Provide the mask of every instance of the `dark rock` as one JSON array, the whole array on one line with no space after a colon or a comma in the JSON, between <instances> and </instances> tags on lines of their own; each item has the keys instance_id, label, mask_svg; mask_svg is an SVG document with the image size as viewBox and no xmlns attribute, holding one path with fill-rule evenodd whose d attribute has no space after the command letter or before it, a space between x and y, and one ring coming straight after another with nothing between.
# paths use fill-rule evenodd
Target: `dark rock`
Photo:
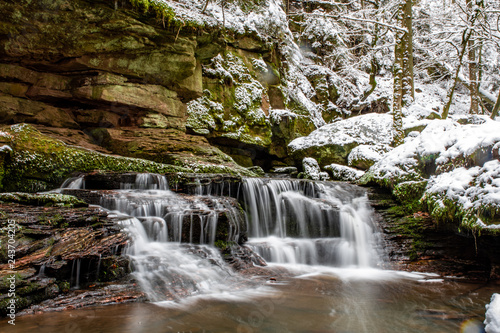
<instances>
[{"instance_id":1,"label":"dark rock","mask_svg":"<svg viewBox=\"0 0 500 333\"><path fill-rule=\"evenodd\" d=\"M15 240L16 250L15 263L11 266L7 252L0 252L0 280L7 283L0 283L1 296L0 301L0 315L5 315L4 302L8 301L6 289L8 289L7 278L16 276L16 307L18 311L48 299L61 296L78 283L82 287L101 281L113 281L124 277L128 272L128 259L120 256L122 249L129 243L129 236L121 231L116 222L108 217L106 213L99 208L44 207L14 203L0 203L0 224L3 229L11 221L15 221ZM7 245L8 237L7 232L3 231L0 235L0 241ZM96 300L93 304L99 304Z\"/></svg>"}]
</instances>

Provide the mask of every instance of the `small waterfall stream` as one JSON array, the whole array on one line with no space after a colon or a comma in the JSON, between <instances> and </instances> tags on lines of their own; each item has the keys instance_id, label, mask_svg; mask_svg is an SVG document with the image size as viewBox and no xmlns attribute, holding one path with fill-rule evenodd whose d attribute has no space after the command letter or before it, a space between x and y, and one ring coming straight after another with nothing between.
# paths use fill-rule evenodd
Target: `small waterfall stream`
<instances>
[{"instance_id":1,"label":"small waterfall stream","mask_svg":"<svg viewBox=\"0 0 500 333\"><path fill-rule=\"evenodd\" d=\"M247 222L250 235L249 243L266 261L278 263L321 265L341 267L370 267L377 263L378 259L372 219L373 214L366 195L361 189L347 184L290 180L262 179L245 179L243 191Z\"/></svg>"},{"instance_id":2,"label":"small waterfall stream","mask_svg":"<svg viewBox=\"0 0 500 333\"><path fill-rule=\"evenodd\" d=\"M376 240L373 234L372 213L364 191L358 187L345 184L282 179L244 179L241 188L235 194L243 205L245 222L237 198L216 196L223 192L224 184L215 186L210 183L195 182L193 195L179 194L170 190L165 176L153 174L136 174L133 181L121 182L118 190L102 191L100 205L114 213L134 239L126 252L130 257L136 279L152 301L174 300L189 295L207 294L228 291L232 283L240 283L244 280L226 264L215 246L217 240L227 244L241 244L249 235L248 246L270 263L320 265L340 267L370 267L377 263L378 257L374 249ZM85 189L85 178L78 177L64 183L66 189Z\"/></svg>"},{"instance_id":3,"label":"small waterfall stream","mask_svg":"<svg viewBox=\"0 0 500 333\"><path fill-rule=\"evenodd\" d=\"M484 332L484 305L490 302L491 293L498 293L498 284L478 285L443 279L437 274L376 269L383 259L375 216L363 188L343 183L271 178L240 178L223 175L171 175L139 174L104 174L94 173L68 180L59 192L76 195L102 207L129 233L131 240L126 250L116 247L114 251L128 254L135 281L153 304L147 302L121 304L35 316L43 332L63 331L72 325L84 332L93 332L98 326L106 327L106 332L179 332L183 331L204 332L410 332ZM88 279L79 276L88 264L78 259L70 263L72 287L87 287ZM12 332L24 332L32 329L32 321L19 321ZM100 255L94 269L102 269ZM43 266L39 275L45 275ZM78 296L83 290L75 290Z\"/></svg>"}]
</instances>

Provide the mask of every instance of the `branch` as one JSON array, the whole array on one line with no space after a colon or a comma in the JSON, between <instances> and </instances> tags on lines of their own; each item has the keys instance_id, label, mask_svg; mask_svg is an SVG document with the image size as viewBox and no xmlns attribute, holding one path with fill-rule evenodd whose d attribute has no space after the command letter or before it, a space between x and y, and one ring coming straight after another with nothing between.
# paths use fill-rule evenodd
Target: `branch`
<instances>
[{"instance_id":1,"label":"branch","mask_svg":"<svg viewBox=\"0 0 500 333\"><path fill-rule=\"evenodd\" d=\"M406 33L408 32L406 28L398 27L398 26L385 23L378 21L366 19L357 18L341 15L343 16L337 15L339 16L333 15L310 13L301 13L299 14L290 14L287 16L295 16L299 15L308 16L313 16L326 17L335 19L339 20L346 19L344 20L356 21L360 22L377 24L383 26L396 30Z\"/></svg>"}]
</instances>

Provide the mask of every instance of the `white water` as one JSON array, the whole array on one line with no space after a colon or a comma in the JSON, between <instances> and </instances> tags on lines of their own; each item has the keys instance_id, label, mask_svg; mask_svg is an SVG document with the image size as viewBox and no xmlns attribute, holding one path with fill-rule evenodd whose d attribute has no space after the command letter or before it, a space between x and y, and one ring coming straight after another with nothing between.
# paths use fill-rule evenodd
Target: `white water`
<instances>
[{"instance_id":1,"label":"white water","mask_svg":"<svg viewBox=\"0 0 500 333\"><path fill-rule=\"evenodd\" d=\"M229 198L203 196L181 196L169 190L165 176L144 174L137 176L134 184L120 184L122 189L103 195L100 206L116 212L121 219L121 223L132 236L134 240L126 251L132 262L135 277L151 301L177 300L187 295L204 295L218 293L228 289L229 282L237 283L238 276L225 264L218 250L214 246L220 216L225 216L227 227L227 242L238 242L240 232L236 208L231 204L233 199Z\"/></svg>"},{"instance_id":2,"label":"white water","mask_svg":"<svg viewBox=\"0 0 500 333\"><path fill-rule=\"evenodd\" d=\"M135 183L121 183L121 189L127 189L148 190L162 190L164 191L169 190L167 179L164 176L156 174L145 173L141 174L137 174L135 179Z\"/></svg>"},{"instance_id":3,"label":"white water","mask_svg":"<svg viewBox=\"0 0 500 333\"><path fill-rule=\"evenodd\" d=\"M376 241L373 229L372 212L366 195L356 187L334 183L308 182L293 180L259 179L245 179L243 191L246 208L247 225L250 232L249 244L267 261L276 263L322 265L341 267L369 267L377 264L378 256L375 250Z\"/></svg>"},{"instance_id":4,"label":"white water","mask_svg":"<svg viewBox=\"0 0 500 333\"><path fill-rule=\"evenodd\" d=\"M210 196L211 186L197 187L194 195L180 195L170 191L165 176L153 174L137 174L133 183L122 183L119 190L102 192L101 206L115 213L134 240L126 251L131 259L135 277L151 301L177 300L188 295L211 295L233 291L235 285L244 285L243 279L231 270L214 246L216 239L237 243L242 235L240 213L234 198ZM292 180L260 179L244 179L241 194L246 211L246 221L250 247L270 263L293 264L298 268L305 264L347 268L370 268L379 260L374 247L376 242L374 237L371 217L372 213L365 193L357 187L338 184ZM85 188L85 179L80 177L64 183L67 189ZM218 228L222 217L224 224Z\"/></svg>"},{"instance_id":5,"label":"white water","mask_svg":"<svg viewBox=\"0 0 500 333\"><path fill-rule=\"evenodd\" d=\"M66 180L65 180L61 186L61 189L84 189L85 187L85 185L84 176L81 176L77 177L73 177Z\"/></svg>"}]
</instances>

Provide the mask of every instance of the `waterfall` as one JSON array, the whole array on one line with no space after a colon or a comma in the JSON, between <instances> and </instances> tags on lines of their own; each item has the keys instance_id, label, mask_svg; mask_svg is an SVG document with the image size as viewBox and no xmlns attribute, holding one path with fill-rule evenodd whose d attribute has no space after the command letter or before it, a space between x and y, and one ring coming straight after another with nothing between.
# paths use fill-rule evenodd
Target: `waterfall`
<instances>
[{"instance_id":1,"label":"waterfall","mask_svg":"<svg viewBox=\"0 0 500 333\"><path fill-rule=\"evenodd\" d=\"M168 190L167 182L162 175L137 175L134 183L120 184L122 189L103 193L100 206L114 212L134 240L125 252L130 257L135 277L151 301L175 300L188 295L213 293L226 288L228 281L235 280L236 276L222 258L218 250L213 246L216 239L223 239L228 242L238 243L240 235L240 224L244 221L238 221L238 207L236 199L220 197L180 195Z\"/></svg>"},{"instance_id":2,"label":"waterfall","mask_svg":"<svg viewBox=\"0 0 500 333\"><path fill-rule=\"evenodd\" d=\"M371 267L377 262L372 214L365 191L359 187L341 183L283 179L245 178L242 183L230 182L219 176L213 185L209 177L197 179L192 176L182 190L190 194L181 194L171 191L165 176L156 174L93 174L67 180L63 185L69 193L86 195L99 191L100 205L114 214L126 231L131 235L132 241L125 252L130 258L134 276L152 301L176 300L188 295L210 294L231 291L235 283L248 284L226 264L215 245L220 241L224 244L241 244L249 236L247 245L269 263L320 265L339 267ZM79 286L80 263L76 261L75 271L73 285Z\"/></svg>"},{"instance_id":3,"label":"waterfall","mask_svg":"<svg viewBox=\"0 0 500 333\"><path fill-rule=\"evenodd\" d=\"M84 177L83 175L78 177L73 177L68 179L64 181L60 188L63 189L84 189L85 187Z\"/></svg>"},{"instance_id":4,"label":"waterfall","mask_svg":"<svg viewBox=\"0 0 500 333\"><path fill-rule=\"evenodd\" d=\"M324 265L342 267L368 267L374 265L379 259L374 249L375 243L373 228L372 213L366 194L362 189L348 184L328 182L316 182L285 179L261 179L249 178L244 180L243 193L246 216L250 239L248 244L268 262L297 264Z\"/></svg>"},{"instance_id":5,"label":"waterfall","mask_svg":"<svg viewBox=\"0 0 500 333\"><path fill-rule=\"evenodd\" d=\"M128 189L149 190L169 190L167 179L163 175L147 173L143 173L141 174L137 174L134 183L121 183L120 186L121 189Z\"/></svg>"}]
</instances>

